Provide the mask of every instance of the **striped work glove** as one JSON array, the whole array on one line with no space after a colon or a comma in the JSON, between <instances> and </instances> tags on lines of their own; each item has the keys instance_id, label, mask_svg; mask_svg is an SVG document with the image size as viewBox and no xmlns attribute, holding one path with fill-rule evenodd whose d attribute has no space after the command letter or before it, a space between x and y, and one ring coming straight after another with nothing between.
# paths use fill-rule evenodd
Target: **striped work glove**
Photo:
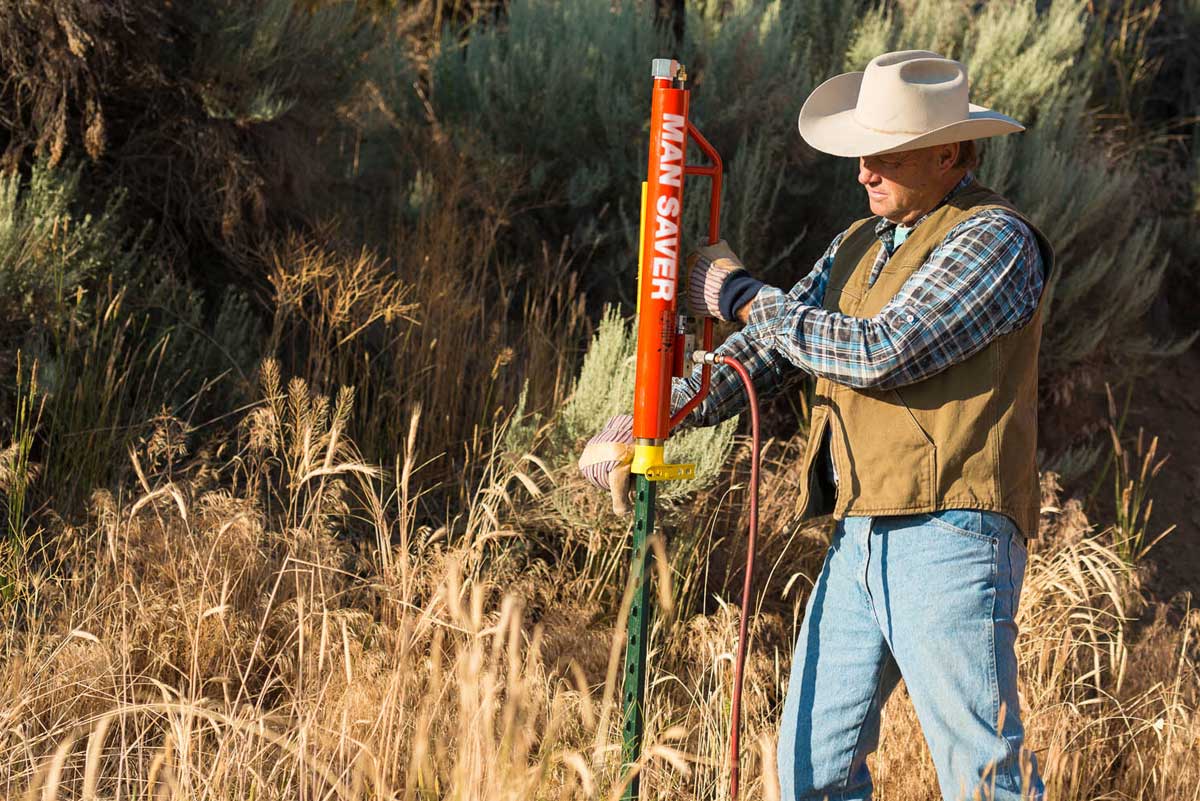
<instances>
[{"instance_id":1,"label":"striped work glove","mask_svg":"<svg viewBox=\"0 0 1200 801\"><path fill-rule=\"evenodd\" d=\"M627 414L611 416L602 430L588 441L579 462L580 469L586 479L597 487L611 492L614 513L621 515L629 513L630 467L633 455L632 416Z\"/></svg>"},{"instance_id":2,"label":"striped work glove","mask_svg":"<svg viewBox=\"0 0 1200 801\"><path fill-rule=\"evenodd\" d=\"M737 256L723 238L718 243L702 247L688 255L688 278L686 295L690 312L694 317L710 317L726 321L732 318L723 314L720 303L723 286L730 277L746 270Z\"/></svg>"}]
</instances>

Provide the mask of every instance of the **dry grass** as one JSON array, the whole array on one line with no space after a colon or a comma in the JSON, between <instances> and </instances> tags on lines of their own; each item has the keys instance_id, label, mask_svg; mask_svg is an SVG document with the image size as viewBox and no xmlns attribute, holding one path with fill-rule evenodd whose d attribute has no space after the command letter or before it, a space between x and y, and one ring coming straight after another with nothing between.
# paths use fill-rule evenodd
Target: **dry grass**
<instances>
[{"instance_id":1,"label":"dry grass","mask_svg":"<svg viewBox=\"0 0 1200 801\"><path fill-rule=\"evenodd\" d=\"M441 527L417 524L415 486L422 419L410 419L393 480L362 460L345 434L353 398L347 391L331 403L295 379L285 388L273 363L264 368L263 403L250 412L224 455L187 456L167 419L131 458L138 484L117 494L97 493L89 525L57 535L63 567L55 577L23 575L23 594L4 608L0 727L0 793L9 798L382 799L612 798L620 794L617 689L621 592L615 576L600 587L571 560L538 559L522 548L547 535L553 472L520 473L497 449L478 467L472 501ZM1023 599L1021 657L1029 729L1054 799L1195 799L1200 782L1200 721L1196 665L1200 615L1191 611L1181 627L1161 619L1132 639L1130 620L1144 609L1137 576L1102 538L1093 537L1076 503L1060 504L1049 481L1044 539L1032 555ZM661 613L655 627L645 769L652 798L724 798L727 776L725 741L737 608L696 602L737 579L701 563L702 579L658 571ZM747 798L773 798L773 733L800 605L821 550L820 532L779 527L765 546L770 558L747 676ZM876 759L880 799L929 799L933 775L910 706L899 693L886 712L884 745ZM727 486L671 520L668 531L717 523L734 500ZM719 540L709 536L699 561L714 562ZM767 483L786 482L786 471L773 466ZM771 446L783 462L793 442ZM660 566L671 559L659 543Z\"/></svg>"},{"instance_id":2,"label":"dry grass","mask_svg":"<svg viewBox=\"0 0 1200 801\"><path fill-rule=\"evenodd\" d=\"M467 497L455 488L471 484L478 476L463 476L485 461L478 457L490 448L489 429L528 398L524 413L548 413L559 405L569 385L589 324L576 277L564 252L546 248L528 263L507 257L498 240L512 221L512 187L521 177L500 165L482 172L448 148L430 144L421 154L422 175L413 187L414 219L398 221L385 257L357 246L342 253L335 227L309 238L291 237L267 251L275 316L266 352L280 355L286 371L331 394L340 386L354 386L359 397L357 438L364 452L380 460L391 459L413 410L421 410L423 423L416 435L418 450L436 459L421 475L425 486L438 483L463 503Z\"/></svg>"}]
</instances>

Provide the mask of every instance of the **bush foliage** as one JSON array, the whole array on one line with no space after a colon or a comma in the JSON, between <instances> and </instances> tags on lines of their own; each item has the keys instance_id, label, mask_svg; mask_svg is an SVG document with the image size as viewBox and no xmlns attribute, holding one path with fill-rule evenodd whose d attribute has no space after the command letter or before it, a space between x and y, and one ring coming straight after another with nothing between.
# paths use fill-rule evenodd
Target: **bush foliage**
<instances>
[{"instance_id":1,"label":"bush foliage","mask_svg":"<svg viewBox=\"0 0 1200 801\"><path fill-rule=\"evenodd\" d=\"M613 415L629 413L635 385L636 336L631 326L625 323L614 308L606 311L584 358L573 391L556 418L555 441L559 443L564 454L573 454L574 444L591 436ZM712 483L728 460L737 419L731 419L712 427L687 429L668 441L665 456L667 463L691 463L697 465L695 482L665 484L660 497L671 500Z\"/></svg>"}]
</instances>

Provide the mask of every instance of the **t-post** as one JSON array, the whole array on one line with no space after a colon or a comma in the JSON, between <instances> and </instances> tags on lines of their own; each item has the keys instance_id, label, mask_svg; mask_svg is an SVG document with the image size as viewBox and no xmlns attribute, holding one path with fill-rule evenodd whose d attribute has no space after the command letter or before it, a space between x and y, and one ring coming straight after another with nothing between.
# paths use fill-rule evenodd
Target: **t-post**
<instances>
[{"instance_id":1,"label":"t-post","mask_svg":"<svg viewBox=\"0 0 1200 801\"><path fill-rule=\"evenodd\" d=\"M627 772L641 760L645 717L644 708L647 673L647 643L652 615L647 543L654 531L657 481L694 478L694 465L665 463L664 450L670 431L707 396L712 366L704 364L699 392L672 414L672 377L682 377L688 368L693 343L685 307L680 308L680 248L684 177L691 174L710 178L709 245L719 241L720 202L723 167L719 155L688 119L689 95L685 68L673 59L653 59L648 179L643 183L639 257L636 371L633 421L634 453L631 471L635 478L635 507L630 574L633 596L628 618L623 700L623 761ZM691 141L708 157L709 165L686 165L687 142ZM629 776L624 798L628 801L640 799L640 774ZM705 353L712 350L713 319L703 319L702 346Z\"/></svg>"}]
</instances>

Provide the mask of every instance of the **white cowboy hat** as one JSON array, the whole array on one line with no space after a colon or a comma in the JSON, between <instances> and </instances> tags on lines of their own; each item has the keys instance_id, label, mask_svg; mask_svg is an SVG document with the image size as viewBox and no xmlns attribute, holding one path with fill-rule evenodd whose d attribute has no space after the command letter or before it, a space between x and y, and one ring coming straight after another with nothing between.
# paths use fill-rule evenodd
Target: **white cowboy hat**
<instances>
[{"instance_id":1,"label":"white cowboy hat","mask_svg":"<svg viewBox=\"0 0 1200 801\"><path fill-rule=\"evenodd\" d=\"M835 156L856 157L903 151L1024 131L1024 126L1006 115L969 103L967 71L963 64L928 51L910 50L883 54L872 59L865 71L841 74L824 82L811 93L799 114L798 125L802 138L815 149Z\"/></svg>"}]
</instances>

